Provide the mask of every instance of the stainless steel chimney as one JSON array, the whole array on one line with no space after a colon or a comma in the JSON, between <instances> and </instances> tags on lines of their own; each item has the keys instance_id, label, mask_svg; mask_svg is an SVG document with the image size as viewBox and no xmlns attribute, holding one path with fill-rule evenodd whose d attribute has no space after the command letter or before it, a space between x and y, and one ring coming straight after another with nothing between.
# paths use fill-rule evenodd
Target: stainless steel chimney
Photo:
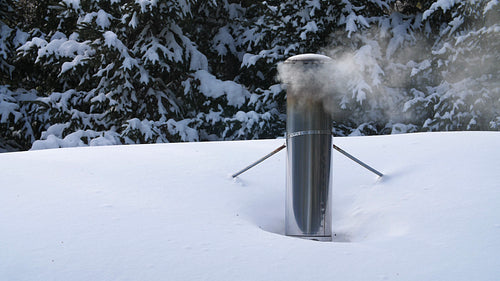
<instances>
[{"instance_id":1,"label":"stainless steel chimney","mask_svg":"<svg viewBox=\"0 0 500 281\"><path fill-rule=\"evenodd\" d=\"M323 241L332 241L331 220L331 210L330 189L332 176L331 167L332 135L332 117L324 108L325 99L330 95L324 91L328 91L329 87L325 86L329 80L325 74L328 68L324 67L332 64L332 59L323 55L305 54L291 57L282 64L280 72L287 91L287 136L286 140L287 156L286 212L285 217L285 235Z\"/></svg>"}]
</instances>

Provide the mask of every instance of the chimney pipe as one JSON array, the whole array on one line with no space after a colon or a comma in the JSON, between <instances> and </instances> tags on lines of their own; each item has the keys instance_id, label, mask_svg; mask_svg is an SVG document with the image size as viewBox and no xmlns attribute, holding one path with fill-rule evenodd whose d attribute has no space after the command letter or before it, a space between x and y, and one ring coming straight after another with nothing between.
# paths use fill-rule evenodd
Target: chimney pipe
<instances>
[{"instance_id":1,"label":"chimney pipe","mask_svg":"<svg viewBox=\"0 0 500 281\"><path fill-rule=\"evenodd\" d=\"M333 60L327 56L311 54L304 54L288 58L281 67L280 73L287 91L287 123L286 127L287 167L285 230L285 235L321 241L332 241L331 220L331 209L330 190L332 175L331 169L332 127L332 116L324 108L325 98L329 96L326 84L330 81L324 77L325 66L331 65Z\"/></svg>"}]
</instances>

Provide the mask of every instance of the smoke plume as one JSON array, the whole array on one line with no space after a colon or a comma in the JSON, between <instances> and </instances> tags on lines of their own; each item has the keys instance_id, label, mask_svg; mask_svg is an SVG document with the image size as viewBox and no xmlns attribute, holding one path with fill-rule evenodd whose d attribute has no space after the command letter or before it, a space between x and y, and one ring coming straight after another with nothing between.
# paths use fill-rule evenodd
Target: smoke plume
<instances>
[{"instance_id":1,"label":"smoke plume","mask_svg":"<svg viewBox=\"0 0 500 281\"><path fill-rule=\"evenodd\" d=\"M338 119L348 119L359 126L368 122L392 125L392 132L399 132L397 127L408 123L412 129L404 128L399 131L425 130L490 129L500 128L500 95L498 43L491 43L491 37L499 38L499 25L494 25L489 28L485 27L461 36L450 36L437 45L418 41L406 42L397 48L387 43L387 39L380 35L377 40L359 36L359 47L354 50L339 48L326 49L321 52L330 58L319 63L309 64L290 63L285 62L278 65L278 79L287 89L287 98L292 98L304 103L311 101L318 101L323 103L325 109ZM377 30L372 29L366 34L378 34ZM453 125L448 126L444 123L448 118Z\"/></svg>"}]
</instances>

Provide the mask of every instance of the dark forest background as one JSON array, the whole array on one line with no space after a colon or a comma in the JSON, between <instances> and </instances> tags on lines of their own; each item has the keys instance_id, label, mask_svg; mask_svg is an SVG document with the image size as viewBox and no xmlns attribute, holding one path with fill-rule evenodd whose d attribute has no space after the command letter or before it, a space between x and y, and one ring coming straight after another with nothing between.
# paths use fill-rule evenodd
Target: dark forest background
<instances>
[{"instance_id":1,"label":"dark forest background","mask_svg":"<svg viewBox=\"0 0 500 281\"><path fill-rule=\"evenodd\" d=\"M496 0L472 1L431 0L419 1L344 0L340 1L299 0L289 1L185 0L177 1L155 0L40 0L0 0L0 152L70 146L271 138L283 136L285 131L286 95L277 78L277 65L289 57L300 53L318 53L330 56L338 63L346 65L349 76L336 107L342 117L335 120L333 133L338 136L460 130L500 130L500 124L500 35L499 6Z\"/></svg>"}]
</instances>

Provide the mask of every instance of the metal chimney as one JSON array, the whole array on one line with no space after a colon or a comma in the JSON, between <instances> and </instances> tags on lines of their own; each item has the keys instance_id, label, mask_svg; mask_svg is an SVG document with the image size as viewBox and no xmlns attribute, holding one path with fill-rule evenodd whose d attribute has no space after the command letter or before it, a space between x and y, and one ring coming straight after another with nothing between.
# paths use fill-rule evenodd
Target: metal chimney
<instances>
[{"instance_id":1,"label":"metal chimney","mask_svg":"<svg viewBox=\"0 0 500 281\"><path fill-rule=\"evenodd\" d=\"M281 67L284 73L283 79L287 90L287 136L286 140L287 156L286 209L285 218L285 235L321 241L332 241L330 190L332 175L331 171L332 125L332 117L324 108L325 99L328 95L328 87L324 85L331 80L326 78L324 67L332 64L332 59L326 56L311 54L304 54L291 57L285 61Z\"/></svg>"}]
</instances>

